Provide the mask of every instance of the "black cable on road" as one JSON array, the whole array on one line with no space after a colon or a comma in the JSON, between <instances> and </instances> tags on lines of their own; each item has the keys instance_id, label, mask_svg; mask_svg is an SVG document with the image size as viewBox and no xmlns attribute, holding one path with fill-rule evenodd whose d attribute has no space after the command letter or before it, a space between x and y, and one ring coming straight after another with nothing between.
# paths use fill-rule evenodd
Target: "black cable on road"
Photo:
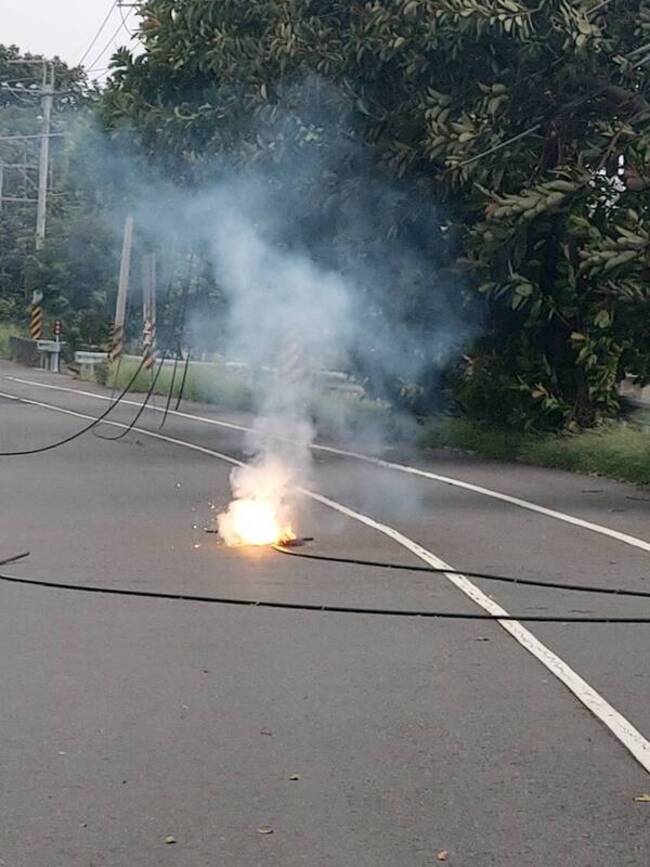
<instances>
[{"instance_id":1,"label":"black cable on road","mask_svg":"<svg viewBox=\"0 0 650 867\"><path fill-rule=\"evenodd\" d=\"M33 455L46 452L57 448L73 441L85 434L102 422L125 397L135 382L144 364L144 357L132 378L119 395L109 406L107 410L85 427L73 434L61 440L41 447L19 451L7 452L0 452L0 457L7 457Z\"/></svg>"},{"instance_id":2,"label":"black cable on road","mask_svg":"<svg viewBox=\"0 0 650 867\"><path fill-rule=\"evenodd\" d=\"M173 396L173 391L175 383L178 367L180 352L180 347L175 354L174 365L171 378L164 411L163 416L158 429L161 430L163 429L167 420Z\"/></svg>"},{"instance_id":3,"label":"black cable on road","mask_svg":"<svg viewBox=\"0 0 650 867\"><path fill-rule=\"evenodd\" d=\"M182 378L178 396L175 406L175 411L178 411L182 401L183 397L188 373L191 356L191 352L192 351L188 350L186 359Z\"/></svg>"},{"instance_id":4,"label":"black cable on road","mask_svg":"<svg viewBox=\"0 0 650 867\"><path fill-rule=\"evenodd\" d=\"M453 569L390 563L386 562L322 555L300 553L279 544L272 546L275 551L282 554L302 559L311 560L335 564L358 565L372 568L433 574L466 576L484 580L517 585L537 587L587 593L643 598L650 598L650 592L629 590L621 588L605 588L586 585L580 585L551 581L545 581L504 576L496 574Z\"/></svg>"},{"instance_id":5,"label":"black cable on road","mask_svg":"<svg viewBox=\"0 0 650 867\"><path fill-rule=\"evenodd\" d=\"M650 618L592 617L529 615L508 615L502 616L487 614L420 610L381 609L350 606L321 605L301 603L263 601L184 594L134 590L88 585L82 585L0 575L0 581L14 584L89 594L94 594L158 600L179 601L228 606L261 608L296 611L426 619L484 621L512 622L650 625Z\"/></svg>"},{"instance_id":6,"label":"black cable on road","mask_svg":"<svg viewBox=\"0 0 650 867\"><path fill-rule=\"evenodd\" d=\"M30 552L25 552L0 561L0 566L11 564L22 560L30 556Z\"/></svg>"},{"instance_id":7,"label":"black cable on road","mask_svg":"<svg viewBox=\"0 0 650 867\"><path fill-rule=\"evenodd\" d=\"M97 434L98 438L108 441L118 441L122 439L131 432L144 412L154 391L159 377L162 371L167 355L165 352L161 360L157 371L154 377L143 402L139 408L135 416L128 426L117 436L108 436ZM145 361L144 355L138 373Z\"/></svg>"}]
</instances>

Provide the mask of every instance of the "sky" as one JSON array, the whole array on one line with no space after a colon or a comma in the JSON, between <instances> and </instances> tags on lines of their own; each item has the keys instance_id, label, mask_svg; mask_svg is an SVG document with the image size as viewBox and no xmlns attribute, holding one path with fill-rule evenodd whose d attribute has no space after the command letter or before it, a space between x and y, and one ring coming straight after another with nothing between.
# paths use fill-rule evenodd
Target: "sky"
<instances>
[{"instance_id":1,"label":"sky","mask_svg":"<svg viewBox=\"0 0 650 867\"><path fill-rule=\"evenodd\" d=\"M86 67L94 67L90 76L101 78L106 74L106 70L112 51L122 45L133 45L133 40L122 23L121 13L126 20L127 27L134 29L135 20L134 10L130 8L119 9L114 0L0 0L0 44L17 44L21 50L53 56L58 55L71 66L78 65L108 13L112 9L107 23L83 62Z\"/></svg>"}]
</instances>

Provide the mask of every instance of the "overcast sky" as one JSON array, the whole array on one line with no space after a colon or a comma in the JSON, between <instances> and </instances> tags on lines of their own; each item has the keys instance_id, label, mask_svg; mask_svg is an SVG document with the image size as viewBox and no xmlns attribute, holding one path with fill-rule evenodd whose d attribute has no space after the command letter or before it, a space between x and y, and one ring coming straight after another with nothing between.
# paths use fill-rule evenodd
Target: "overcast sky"
<instances>
[{"instance_id":1,"label":"overcast sky","mask_svg":"<svg viewBox=\"0 0 650 867\"><path fill-rule=\"evenodd\" d=\"M88 67L96 67L94 71L100 71L98 77L102 77L113 50L121 45L131 44L131 38L122 23L120 12L113 0L0 0L0 43L18 45L21 50L33 53L43 53L48 56L58 55L70 65L77 65L89 46L108 12L113 7L109 20L83 63ZM133 30L135 19L132 9L125 8L122 13Z\"/></svg>"}]
</instances>

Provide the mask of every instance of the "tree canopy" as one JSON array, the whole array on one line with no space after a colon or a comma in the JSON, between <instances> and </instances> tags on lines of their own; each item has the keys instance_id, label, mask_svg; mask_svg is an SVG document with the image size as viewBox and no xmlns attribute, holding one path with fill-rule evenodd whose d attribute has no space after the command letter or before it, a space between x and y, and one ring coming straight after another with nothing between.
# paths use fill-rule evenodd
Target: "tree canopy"
<instances>
[{"instance_id":1,"label":"tree canopy","mask_svg":"<svg viewBox=\"0 0 650 867\"><path fill-rule=\"evenodd\" d=\"M133 123L142 147L185 181L197 181L218 153L247 164L270 157L276 160L291 147L335 148L342 135L354 135L371 147L377 168L417 182L431 202L444 205L449 225L461 244L450 245L448 267L464 272L469 285L487 300L489 323L461 373L460 394L467 408L523 426L588 424L618 410L617 384L627 371L645 379L650 375L650 195L650 107L647 100L650 59L650 3L646 0L389 0L366 2L335 0L266 0L206 2L199 0L149 0L140 7L143 55L119 51L103 108L111 123ZM297 87L307 81L327 82L327 127L320 125L312 102L296 99ZM326 189L314 197L314 209L323 207ZM410 226L398 220L392 232L410 231Z\"/></svg>"}]
</instances>

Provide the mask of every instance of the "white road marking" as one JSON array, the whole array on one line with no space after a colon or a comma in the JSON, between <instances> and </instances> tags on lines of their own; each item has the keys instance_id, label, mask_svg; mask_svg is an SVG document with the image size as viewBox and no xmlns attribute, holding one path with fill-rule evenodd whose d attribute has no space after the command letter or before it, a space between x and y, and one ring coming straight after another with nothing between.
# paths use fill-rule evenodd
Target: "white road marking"
<instances>
[{"instance_id":1,"label":"white road marking","mask_svg":"<svg viewBox=\"0 0 650 867\"><path fill-rule=\"evenodd\" d=\"M317 444L312 444L313 450L350 458L383 468L429 479L441 483L495 499L520 508L588 530L650 553L650 541L588 521L572 515L554 510L529 501L468 482L435 473L415 467L339 448ZM233 423L194 414L170 410L171 415L242 432L252 432L251 428ZM9 380L36 387L68 392L106 401L112 398L83 390L37 382L10 376L5 376ZM141 403L136 401L122 400L122 404L140 407ZM164 408L150 407L155 412L164 412Z\"/></svg>"},{"instance_id":2,"label":"white road marking","mask_svg":"<svg viewBox=\"0 0 650 867\"><path fill-rule=\"evenodd\" d=\"M564 684L584 706L614 734L646 772L650 773L650 742L623 716L565 662L538 639L519 622L497 620L496 622ZM450 565L441 560L434 554L393 528L317 493L302 489L302 493L317 502L381 533L394 541L434 568L443 569L453 569ZM458 589L485 611L497 617L509 617L509 612L481 591L473 582L461 575L445 573L445 577ZM138 427L131 429L139 434L213 457L234 466L243 466L242 462L230 456L206 447ZM93 420L93 416L58 407L54 405L0 392L1 397L87 420ZM101 422L122 429L128 428L126 424L113 421Z\"/></svg>"}]
</instances>

